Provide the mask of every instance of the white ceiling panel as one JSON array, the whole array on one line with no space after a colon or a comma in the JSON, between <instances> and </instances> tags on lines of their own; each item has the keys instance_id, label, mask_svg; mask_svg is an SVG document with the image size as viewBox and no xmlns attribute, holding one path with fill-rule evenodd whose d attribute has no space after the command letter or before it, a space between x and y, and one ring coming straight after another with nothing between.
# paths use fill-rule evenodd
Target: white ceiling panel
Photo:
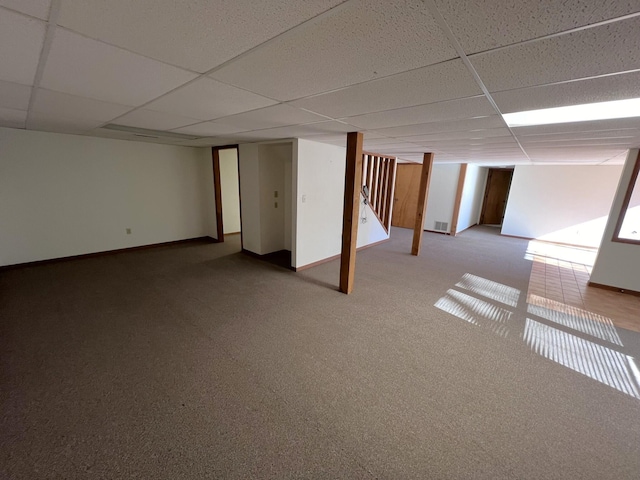
<instances>
[{"instance_id":1,"label":"white ceiling panel","mask_svg":"<svg viewBox=\"0 0 640 480\"><path fill-rule=\"evenodd\" d=\"M25 128L25 123L27 115L26 110L19 110L8 108L0 107L0 127L19 128Z\"/></svg>"},{"instance_id":2,"label":"white ceiling panel","mask_svg":"<svg viewBox=\"0 0 640 480\"><path fill-rule=\"evenodd\" d=\"M203 122L197 124L175 129L173 129L174 132L205 137L213 137L223 135L229 135L243 131L236 127L214 122Z\"/></svg>"},{"instance_id":3,"label":"white ceiling panel","mask_svg":"<svg viewBox=\"0 0 640 480\"><path fill-rule=\"evenodd\" d=\"M280 104L264 108L221 118L220 121L230 125L238 126L246 130L253 130L316 122L327 120L328 118L312 113L284 104Z\"/></svg>"},{"instance_id":4,"label":"white ceiling panel","mask_svg":"<svg viewBox=\"0 0 640 480\"><path fill-rule=\"evenodd\" d=\"M156 0L64 0L60 13L59 24L89 36L168 63L202 73L295 26L339 4L343 0L317 0L306 2L291 0L280 0L266 4L252 0L214 1L198 0L192 1Z\"/></svg>"},{"instance_id":5,"label":"white ceiling panel","mask_svg":"<svg viewBox=\"0 0 640 480\"><path fill-rule=\"evenodd\" d=\"M47 20L49 15L51 0L0 0L0 5L40 19Z\"/></svg>"},{"instance_id":6,"label":"white ceiling panel","mask_svg":"<svg viewBox=\"0 0 640 480\"><path fill-rule=\"evenodd\" d=\"M414 136L403 137L404 141L418 142L435 141L451 139L458 139L465 142L477 139L480 140L495 137L506 137L513 138L507 128L493 128L491 129L471 131L447 132L443 132L435 134L420 135Z\"/></svg>"},{"instance_id":7,"label":"white ceiling panel","mask_svg":"<svg viewBox=\"0 0 640 480\"><path fill-rule=\"evenodd\" d=\"M0 81L0 107L27 111L32 88L28 86L10 82Z\"/></svg>"},{"instance_id":8,"label":"white ceiling panel","mask_svg":"<svg viewBox=\"0 0 640 480\"><path fill-rule=\"evenodd\" d=\"M292 102L293 105L336 118L345 117L454 99L478 95L482 92L460 59L447 62L395 75L337 91Z\"/></svg>"},{"instance_id":9,"label":"white ceiling panel","mask_svg":"<svg viewBox=\"0 0 640 480\"><path fill-rule=\"evenodd\" d=\"M538 109L611 101L640 97L640 71L625 74L611 75L578 81L512 90L494 93L492 96L502 113L507 113Z\"/></svg>"},{"instance_id":10,"label":"white ceiling panel","mask_svg":"<svg viewBox=\"0 0 640 480\"><path fill-rule=\"evenodd\" d=\"M31 130L37 130L62 133L77 134L83 134L101 125L103 122L95 120L64 117L56 113L32 112L29 113L27 121L27 128Z\"/></svg>"},{"instance_id":11,"label":"white ceiling panel","mask_svg":"<svg viewBox=\"0 0 640 480\"><path fill-rule=\"evenodd\" d=\"M299 98L425 66L456 58L457 54L421 0L355 0L339 12L296 32L282 37L260 49L215 72L213 77L270 97L285 100ZM262 74L255 75L256 70Z\"/></svg>"},{"instance_id":12,"label":"white ceiling panel","mask_svg":"<svg viewBox=\"0 0 640 480\"><path fill-rule=\"evenodd\" d=\"M34 102L31 111L39 113L48 114L54 119L56 115L62 118L77 120L79 122L86 122L90 125L95 125L106 122L121 115L131 109L131 107L110 103L88 98L80 97L53 91L42 89L38 89L36 93Z\"/></svg>"},{"instance_id":13,"label":"white ceiling panel","mask_svg":"<svg viewBox=\"0 0 640 480\"><path fill-rule=\"evenodd\" d=\"M438 9L467 54L475 53L588 25L640 11L640 4L634 0L611 0L607 1L577 0L562 2L555 0L471 0L467 1L435 0Z\"/></svg>"},{"instance_id":14,"label":"white ceiling panel","mask_svg":"<svg viewBox=\"0 0 640 480\"><path fill-rule=\"evenodd\" d=\"M345 133L352 131L356 131L355 127L335 121L324 121L310 124L286 127L282 127L267 129L253 131L249 134L256 138L273 139L284 138L307 137L317 135L325 135L328 133Z\"/></svg>"},{"instance_id":15,"label":"white ceiling panel","mask_svg":"<svg viewBox=\"0 0 640 480\"><path fill-rule=\"evenodd\" d=\"M424 135L434 133L452 131L466 131L504 127L505 124L500 115L491 115L491 116L442 122L434 122L381 129L374 130L375 132L384 135L395 137L400 137L420 135Z\"/></svg>"},{"instance_id":16,"label":"white ceiling panel","mask_svg":"<svg viewBox=\"0 0 640 480\"><path fill-rule=\"evenodd\" d=\"M79 35L63 29L57 28L42 78L41 86L48 89L85 97L126 105L139 106L195 78L194 74Z\"/></svg>"},{"instance_id":17,"label":"white ceiling panel","mask_svg":"<svg viewBox=\"0 0 640 480\"><path fill-rule=\"evenodd\" d=\"M145 106L147 109L166 112L203 120L210 120L260 108L275 104L275 101L222 83L208 78L201 78Z\"/></svg>"},{"instance_id":18,"label":"white ceiling panel","mask_svg":"<svg viewBox=\"0 0 640 480\"><path fill-rule=\"evenodd\" d=\"M612 73L640 69L640 37L637 33L640 29L640 17L622 21L526 44L517 45L496 51L469 57L490 92L540 85Z\"/></svg>"},{"instance_id":19,"label":"white ceiling panel","mask_svg":"<svg viewBox=\"0 0 640 480\"><path fill-rule=\"evenodd\" d=\"M638 129L629 128L627 129L609 130L585 132L561 132L525 135L518 135L518 140L527 142L546 141L551 142L561 140L574 140L610 138L626 138L640 136L640 130Z\"/></svg>"},{"instance_id":20,"label":"white ceiling panel","mask_svg":"<svg viewBox=\"0 0 640 480\"><path fill-rule=\"evenodd\" d=\"M496 114L495 110L488 100L483 96L475 97L404 108L342 118L346 122L365 129L375 129L417 124L431 122L436 122Z\"/></svg>"},{"instance_id":21,"label":"white ceiling panel","mask_svg":"<svg viewBox=\"0 0 640 480\"><path fill-rule=\"evenodd\" d=\"M193 124L201 122L199 119L194 119L173 114L143 109L138 109L116 119L113 123L120 125L129 126L153 130L169 130Z\"/></svg>"},{"instance_id":22,"label":"white ceiling panel","mask_svg":"<svg viewBox=\"0 0 640 480\"><path fill-rule=\"evenodd\" d=\"M0 9L0 80L30 85L33 83L38 64L40 53L42 49L46 27L44 22L4 9Z\"/></svg>"}]
</instances>

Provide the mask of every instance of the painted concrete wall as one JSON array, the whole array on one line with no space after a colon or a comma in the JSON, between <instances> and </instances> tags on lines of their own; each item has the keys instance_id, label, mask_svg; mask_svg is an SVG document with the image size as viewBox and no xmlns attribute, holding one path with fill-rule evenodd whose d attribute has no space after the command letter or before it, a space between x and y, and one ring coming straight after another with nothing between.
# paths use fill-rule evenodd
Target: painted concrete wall
<instances>
[{"instance_id":1,"label":"painted concrete wall","mask_svg":"<svg viewBox=\"0 0 640 480\"><path fill-rule=\"evenodd\" d=\"M486 185L488 170L489 169L470 164L467 168L464 184L458 220L458 225L456 233L464 230L474 225L478 224L482 206Z\"/></svg>"},{"instance_id":2,"label":"painted concrete wall","mask_svg":"<svg viewBox=\"0 0 640 480\"><path fill-rule=\"evenodd\" d=\"M640 245L621 243L612 241L618 216L621 211L624 198L632 173L635 161L638 155L638 148L629 151L611 209L610 214L590 280L595 283L640 292Z\"/></svg>"},{"instance_id":3,"label":"painted concrete wall","mask_svg":"<svg viewBox=\"0 0 640 480\"><path fill-rule=\"evenodd\" d=\"M596 247L600 244L619 178L622 170L622 166L532 165L534 166L516 166L514 173L502 230L503 234L585 246Z\"/></svg>"},{"instance_id":4,"label":"painted concrete wall","mask_svg":"<svg viewBox=\"0 0 640 480\"><path fill-rule=\"evenodd\" d=\"M237 150L234 148L221 150L219 155L220 163L220 174L223 217L223 229L225 234L240 232L241 225L240 219L239 187Z\"/></svg>"},{"instance_id":5,"label":"painted concrete wall","mask_svg":"<svg viewBox=\"0 0 640 480\"><path fill-rule=\"evenodd\" d=\"M205 236L216 236L215 209L210 150L51 133L0 128L0 266L97 252Z\"/></svg>"}]
</instances>

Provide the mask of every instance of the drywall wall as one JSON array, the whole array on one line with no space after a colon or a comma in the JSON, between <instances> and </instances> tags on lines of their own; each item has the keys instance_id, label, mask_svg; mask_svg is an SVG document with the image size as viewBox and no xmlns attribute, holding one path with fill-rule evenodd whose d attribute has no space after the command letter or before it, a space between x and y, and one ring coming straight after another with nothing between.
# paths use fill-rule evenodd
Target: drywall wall
<instances>
[{"instance_id":1,"label":"drywall wall","mask_svg":"<svg viewBox=\"0 0 640 480\"><path fill-rule=\"evenodd\" d=\"M299 268L340 254L341 250L344 194L346 148L300 139L294 152L294 184L295 200L293 209L295 231L293 253L294 266ZM359 222L357 246L361 247L390 238L368 206L366 212L367 223ZM361 210L360 219L364 216Z\"/></svg>"},{"instance_id":2,"label":"drywall wall","mask_svg":"<svg viewBox=\"0 0 640 480\"><path fill-rule=\"evenodd\" d=\"M214 192L210 150L60 134L0 128L0 266L111 250L204 236L216 236Z\"/></svg>"},{"instance_id":3,"label":"drywall wall","mask_svg":"<svg viewBox=\"0 0 640 480\"><path fill-rule=\"evenodd\" d=\"M256 144L240 144L238 150L240 178L242 233L243 248L248 251L260 254L261 250L261 240L260 177L259 146Z\"/></svg>"},{"instance_id":4,"label":"drywall wall","mask_svg":"<svg viewBox=\"0 0 640 480\"><path fill-rule=\"evenodd\" d=\"M432 231L442 231L450 234L451 223L453 215L456 194L460 169L460 164L434 164L429 189L424 224L424 229ZM444 222L448 223L448 229L444 230L435 230L435 221Z\"/></svg>"},{"instance_id":5,"label":"drywall wall","mask_svg":"<svg viewBox=\"0 0 640 480\"><path fill-rule=\"evenodd\" d=\"M291 248L292 226L292 173L293 143L290 141L285 143L263 144L243 144L239 146L239 156L243 246L245 250L261 255Z\"/></svg>"},{"instance_id":6,"label":"drywall wall","mask_svg":"<svg viewBox=\"0 0 640 480\"><path fill-rule=\"evenodd\" d=\"M237 150L234 148L219 150L220 170L220 177L222 201L223 219L223 230L224 234L240 232L240 215L239 192L238 165Z\"/></svg>"},{"instance_id":7,"label":"drywall wall","mask_svg":"<svg viewBox=\"0 0 640 480\"><path fill-rule=\"evenodd\" d=\"M532 165L534 166L516 166L514 172L502 229L503 234L563 243L594 247L600 244L615 191L623 166Z\"/></svg>"},{"instance_id":8,"label":"drywall wall","mask_svg":"<svg viewBox=\"0 0 640 480\"><path fill-rule=\"evenodd\" d=\"M266 254L286 249L287 242L285 239L291 237L290 224L291 211L287 212L287 196L291 194L290 185L286 187L286 179L291 177L285 173L287 169L291 172L292 152L292 143L284 144L262 145L259 148L260 178L260 195L261 201L260 205L261 225L261 247L260 254ZM289 222L284 221L288 212ZM290 226L287 232L286 226Z\"/></svg>"},{"instance_id":9,"label":"drywall wall","mask_svg":"<svg viewBox=\"0 0 640 480\"><path fill-rule=\"evenodd\" d=\"M486 185L488 170L487 168L469 164L467 168L463 189L458 219L457 233L462 231L474 225L478 224L482 206Z\"/></svg>"},{"instance_id":10,"label":"drywall wall","mask_svg":"<svg viewBox=\"0 0 640 480\"><path fill-rule=\"evenodd\" d=\"M638 155L638 148L629 151L620 179L596 261L593 268L590 281L598 284L640 292L640 245L629 244L612 241L617 221L632 173L635 161Z\"/></svg>"}]
</instances>

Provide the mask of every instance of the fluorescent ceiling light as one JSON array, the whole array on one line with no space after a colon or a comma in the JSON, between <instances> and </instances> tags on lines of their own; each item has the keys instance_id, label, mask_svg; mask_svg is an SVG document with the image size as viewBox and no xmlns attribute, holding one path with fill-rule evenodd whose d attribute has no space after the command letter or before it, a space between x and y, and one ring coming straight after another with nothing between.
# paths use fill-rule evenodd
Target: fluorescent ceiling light
<instances>
[{"instance_id":1,"label":"fluorescent ceiling light","mask_svg":"<svg viewBox=\"0 0 640 480\"><path fill-rule=\"evenodd\" d=\"M513 127L552 124L623 118L640 117L640 98L634 98L625 100L613 101L579 105L560 107L503 114L503 117L508 126Z\"/></svg>"}]
</instances>

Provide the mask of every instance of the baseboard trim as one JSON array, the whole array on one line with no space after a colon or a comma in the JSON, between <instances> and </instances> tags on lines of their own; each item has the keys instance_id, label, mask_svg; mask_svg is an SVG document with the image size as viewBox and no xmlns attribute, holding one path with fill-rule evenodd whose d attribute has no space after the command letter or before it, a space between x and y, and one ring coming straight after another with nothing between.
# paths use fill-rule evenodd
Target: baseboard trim
<instances>
[{"instance_id":1,"label":"baseboard trim","mask_svg":"<svg viewBox=\"0 0 640 480\"><path fill-rule=\"evenodd\" d=\"M587 284L591 287L602 289L610 291L614 291L616 292L640 297L640 291L631 290L597 283L589 281Z\"/></svg>"},{"instance_id":2,"label":"baseboard trim","mask_svg":"<svg viewBox=\"0 0 640 480\"><path fill-rule=\"evenodd\" d=\"M305 270L326 263L333 261L340 258L342 254L338 254L331 257L326 258L309 264L304 265L300 267L292 267L293 270L297 272ZM360 247L358 247L356 251L359 251L388 242L390 238L384 239L380 241L376 242Z\"/></svg>"},{"instance_id":3,"label":"baseboard trim","mask_svg":"<svg viewBox=\"0 0 640 480\"><path fill-rule=\"evenodd\" d=\"M454 236L463 232L478 225L477 223L474 224L469 226L455 233Z\"/></svg>"},{"instance_id":4,"label":"baseboard trim","mask_svg":"<svg viewBox=\"0 0 640 480\"><path fill-rule=\"evenodd\" d=\"M136 246L90 253L55 258L0 266L0 271L12 269L22 268L55 263L102 256L112 255L121 253L167 246L198 242L201 241L208 241L212 243L218 243L218 240L210 236L203 236L186 239Z\"/></svg>"},{"instance_id":5,"label":"baseboard trim","mask_svg":"<svg viewBox=\"0 0 640 480\"><path fill-rule=\"evenodd\" d=\"M439 234L444 235L452 235L448 232L438 231L425 229L424 232Z\"/></svg>"}]
</instances>

